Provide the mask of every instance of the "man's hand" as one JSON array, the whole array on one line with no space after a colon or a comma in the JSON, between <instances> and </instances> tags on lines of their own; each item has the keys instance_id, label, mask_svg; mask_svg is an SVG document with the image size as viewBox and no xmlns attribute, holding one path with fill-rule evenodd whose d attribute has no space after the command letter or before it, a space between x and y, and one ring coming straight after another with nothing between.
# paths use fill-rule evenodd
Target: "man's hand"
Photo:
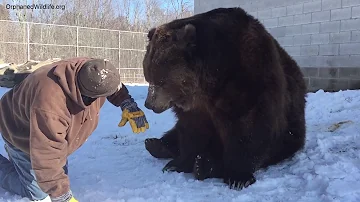
<instances>
[{"instance_id":1,"label":"man's hand","mask_svg":"<svg viewBox=\"0 0 360 202\"><path fill-rule=\"evenodd\" d=\"M78 202L78 200L74 198L73 194L72 196L72 192L70 189L68 192L60 196L56 197L51 197L51 201L54 202Z\"/></svg>"},{"instance_id":2,"label":"man's hand","mask_svg":"<svg viewBox=\"0 0 360 202\"><path fill-rule=\"evenodd\" d=\"M78 202L78 200L77 200L73 197L72 197L69 202Z\"/></svg>"},{"instance_id":3,"label":"man's hand","mask_svg":"<svg viewBox=\"0 0 360 202\"><path fill-rule=\"evenodd\" d=\"M122 118L118 125L120 127L122 127L129 121L131 127L134 133L146 132L144 131L149 128L149 125L145 116L144 112L139 108L138 109L137 103L132 99L134 98L130 98L123 101L120 106L123 112L122 114Z\"/></svg>"}]
</instances>

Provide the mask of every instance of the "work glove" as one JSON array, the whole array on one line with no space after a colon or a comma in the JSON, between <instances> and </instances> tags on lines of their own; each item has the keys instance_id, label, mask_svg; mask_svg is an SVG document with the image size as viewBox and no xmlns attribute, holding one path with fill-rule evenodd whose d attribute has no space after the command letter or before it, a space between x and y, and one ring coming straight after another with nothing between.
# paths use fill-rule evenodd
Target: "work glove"
<instances>
[{"instance_id":1,"label":"work glove","mask_svg":"<svg viewBox=\"0 0 360 202\"><path fill-rule=\"evenodd\" d=\"M129 121L131 127L133 132L136 133L144 132L145 130L149 128L149 125L146 118L144 113L137 105L137 104L132 97L123 101L120 106L122 110L122 118L118 125L120 127L122 127Z\"/></svg>"},{"instance_id":2,"label":"work glove","mask_svg":"<svg viewBox=\"0 0 360 202\"><path fill-rule=\"evenodd\" d=\"M60 196L56 197L55 198L51 197L51 201L54 202L78 202L78 200L76 200L72 194L72 192L70 189L68 192Z\"/></svg>"}]
</instances>

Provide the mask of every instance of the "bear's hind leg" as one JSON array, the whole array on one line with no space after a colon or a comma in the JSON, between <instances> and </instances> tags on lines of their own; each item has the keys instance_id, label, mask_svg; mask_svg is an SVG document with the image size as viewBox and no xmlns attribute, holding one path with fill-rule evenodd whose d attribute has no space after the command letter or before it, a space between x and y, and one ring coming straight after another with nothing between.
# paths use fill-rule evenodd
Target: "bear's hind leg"
<instances>
[{"instance_id":1,"label":"bear's hind leg","mask_svg":"<svg viewBox=\"0 0 360 202\"><path fill-rule=\"evenodd\" d=\"M196 180L203 180L209 178L222 178L223 176L224 171L223 167L223 163L222 159L218 159L214 158L210 155L206 154L200 154L196 156L193 171Z\"/></svg>"},{"instance_id":2,"label":"bear's hind leg","mask_svg":"<svg viewBox=\"0 0 360 202\"><path fill-rule=\"evenodd\" d=\"M265 167L272 165L277 164L283 161L292 157L300 150L304 147L306 131L305 120L304 116L300 113L296 114L292 114L289 118L289 123L288 127L279 138L275 144L274 150L268 161L262 166Z\"/></svg>"},{"instance_id":3,"label":"bear's hind leg","mask_svg":"<svg viewBox=\"0 0 360 202\"><path fill-rule=\"evenodd\" d=\"M255 121L250 125L245 125L248 123L241 120L239 120L230 125L225 123L220 124L221 130L221 136L224 148L223 156L224 168L224 178L223 176L224 183L227 183L231 189L240 190L247 187L256 182L256 178L254 176L254 172L262 165L264 158L268 155L269 143L271 139L271 129L264 123L265 121Z\"/></svg>"},{"instance_id":4,"label":"bear's hind leg","mask_svg":"<svg viewBox=\"0 0 360 202\"><path fill-rule=\"evenodd\" d=\"M204 152L200 153L196 156L194 165L193 170L194 175L197 180L203 180L209 178L223 178L224 174L223 159L223 146L220 138L219 135L214 132L211 139L210 143L206 147Z\"/></svg>"},{"instance_id":5,"label":"bear's hind leg","mask_svg":"<svg viewBox=\"0 0 360 202\"><path fill-rule=\"evenodd\" d=\"M163 171L173 171L189 173L193 172L194 165L196 156L203 153L208 149L208 145L211 144L211 139L215 131L216 131L213 124L207 115L200 112L193 111L189 111L183 113L183 114L176 125L177 131L178 131L180 155L172 160L164 167Z\"/></svg>"}]
</instances>

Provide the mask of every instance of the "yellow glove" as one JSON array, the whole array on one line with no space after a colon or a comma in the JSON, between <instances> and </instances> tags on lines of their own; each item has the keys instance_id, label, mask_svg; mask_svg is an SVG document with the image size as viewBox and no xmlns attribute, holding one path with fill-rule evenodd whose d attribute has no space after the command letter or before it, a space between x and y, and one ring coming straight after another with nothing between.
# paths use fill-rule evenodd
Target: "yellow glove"
<instances>
[{"instance_id":1,"label":"yellow glove","mask_svg":"<svg viewBox=\"0 0 360 202\"><path fill-rule=\"evenodd\" d=\"M130 99L126 99L120 104L123 113L122 114L122 118L118 125L120 127L122 127L129 121L131 127L134 133L138 133L143 132L150 127L147 121L144 113L137 105L133 98L128 98Z\"/></svg>"},{"instance_id":2,"label":"yellow glove","mask_svg":"<svg viewBox=\"0 0 360 202\"><path fill-rule=\"evenodd\" d=\"M78 200L76 200L72 194L72 192L70 189L68 192L60 196L56 197L50 197L51 201L54 202L78 202Z\"/></svg>"},{"instance_id":3,"label":"yellow glove","mask_svg":"<svg viewBox=\"0 0 360 202\"><path fill-rule=\"evenodd\" d=\"M77 200L73 197L68 201L71 202L78 202L78 200Z\"/></svg>"},{"instance_id":4,"label":"yellow glove","mask_svg":"<svg viewBox=\"0 0 360 202\"><path fill-rule=\"evenodd\" d=\"M129 122L133 132L136 133L145 132L146 129L149 129L149 125L146 119L145 115L143 111L139 109L139 111L131 112L130 113L128 109L125 109L122 114L122 118L118 125L119 127L123 127L127 122Z\"/></svg>"}]
</instances>

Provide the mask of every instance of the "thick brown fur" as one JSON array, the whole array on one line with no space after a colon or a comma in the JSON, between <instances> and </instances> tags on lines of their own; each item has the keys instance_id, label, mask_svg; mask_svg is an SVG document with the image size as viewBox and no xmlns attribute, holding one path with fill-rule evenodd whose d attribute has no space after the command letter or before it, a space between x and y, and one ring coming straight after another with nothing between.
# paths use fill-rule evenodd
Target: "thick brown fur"
<instances>
[{"instance_id":1,"label":"thick brown fur","mask_svg":"<svg viewBox=\"0 0 360 202\"><path fill-rule=\"evenodd\" d=\"M172 107L178 119L177 124L160 139L148 139L145 144L149 152L157 158L175 158L164 168L181 172L202 171L195 173L197 178L220 177L232 187L240 189L255 182L254 171L278 163L292 156L305 145L305 105L306 87L302 73L297 64L259 22L240 8L220 8L187 18L175 20L153 29L148 32L149 42L143 63L145 79L149 82L149 90L145 106L159 114Z\"/></svg>"}]
</instances>

